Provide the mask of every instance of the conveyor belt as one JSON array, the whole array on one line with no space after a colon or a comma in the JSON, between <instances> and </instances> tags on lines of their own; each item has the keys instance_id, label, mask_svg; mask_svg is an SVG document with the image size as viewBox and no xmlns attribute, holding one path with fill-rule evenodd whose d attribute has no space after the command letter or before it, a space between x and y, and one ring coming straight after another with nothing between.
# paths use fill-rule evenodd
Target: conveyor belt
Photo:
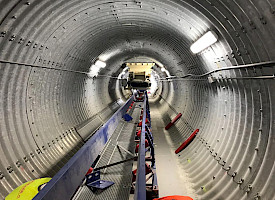
<instances>
[{"instance_id":1,"label":"conveyor belt","mask_svg":"<svg viewBox=\"0 0 275 200\"><path fill-rule=\"evenodd\" d=\"M103 191L92 192L88 187L84 185L79 188L73 199L76 200L88 199L99 200L107 199L109 200L113 199L128 200L130 193L132 178L132 167L133 161L128 162L111 167L101 170L101 179L111 181L115 183L115 184ZM117 144L121 146L130 152L134 154L134 133L136 129L136 124L139 119L140 110L139 103L135 103L133 109L132 114L133 120L130 122L126 122L122 119L115 131L107 143L96 166L97 167L105 166L105 165L131 158L132 156L124 150L117 147Z\"/></svg>"}]
</instances>

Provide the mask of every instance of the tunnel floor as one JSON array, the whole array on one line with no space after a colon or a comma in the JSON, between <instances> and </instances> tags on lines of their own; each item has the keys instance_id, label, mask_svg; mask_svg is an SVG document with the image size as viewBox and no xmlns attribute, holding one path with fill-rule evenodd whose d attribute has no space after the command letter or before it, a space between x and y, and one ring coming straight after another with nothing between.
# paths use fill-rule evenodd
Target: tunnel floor
<instances>
[{"instance_id":1,"label":"tunnel floor","mask_svg":"<svg viewBox=\"0 0 275 200\"><path fill-rule=\"evenodd\" d=\"M155 104L150 104L152 131L154 137L155 149L156 162L158 183L159 189L159 197L174 195L179 195L195 197L191 187L192 185L188 180L188 178L184 170L179 163L176 154L174 153L175 149L174 149L170 138L168 132L164 128L165 124L160 113L157 108Z\"/></svg>"}]
</instances>

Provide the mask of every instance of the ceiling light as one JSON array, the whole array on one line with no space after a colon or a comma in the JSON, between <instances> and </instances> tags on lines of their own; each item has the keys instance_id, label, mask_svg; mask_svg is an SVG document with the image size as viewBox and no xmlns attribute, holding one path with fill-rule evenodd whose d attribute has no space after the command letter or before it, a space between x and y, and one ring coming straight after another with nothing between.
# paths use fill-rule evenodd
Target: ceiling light
<instances>
[{"instance_id":1,"label":"ceiling light","mask_svg":"<svg viewBox=\"0 0 275 200\"><path fill-rule=\"evenodd\" d=\"M106 63L100 60L97 60L95 63L95 65L101 68L105 68L106 67Z\"/></svg>"},{"instance_id":2,"label":"ceiling light","mask_svg":"<svg viewBox=\"0 0 275 200\"><path fill-rule=\"evenodd\" d=\"M194 53L198 53L210 46L216 42L217 42L218 38L217 34L216 33L212 31L209 31L201 37L194 43L191 45L190 50Z\"/></svg>"}]
</instances>

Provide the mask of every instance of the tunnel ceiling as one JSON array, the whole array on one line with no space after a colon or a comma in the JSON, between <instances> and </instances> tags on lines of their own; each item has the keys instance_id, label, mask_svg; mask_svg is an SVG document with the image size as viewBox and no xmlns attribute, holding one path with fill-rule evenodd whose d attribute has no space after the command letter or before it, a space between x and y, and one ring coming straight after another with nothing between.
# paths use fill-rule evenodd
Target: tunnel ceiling
<instances>
[{"instance_id":1,"label":"tunnel ceiling","mask_svg":"<svg viewBox=\"0 0 275 200\"><path fill-rule=\"evenodd\" d=\"M188 74L201 74L214 70L231 66L271 61L275 59L274 40L275 25L274 20L274 0L133 0L110 1L106 0L45 0L41 1L29 0L0 0L0 110L1 114L0 121L0 198L3 198L16 187L26 181L43 176L53 176L81 146L88 132L83 135L77 133L78 128L88 124L91 129L96 129L110 117L120 105L120 98L124 99L130 94L123 90L115 78L121 71L121 65L129 59L141 56L153 59L163 64L173 76L179 77ZM164 81L160 83L155 102L167 122L176 112L183 112L183 120L177 126L177 134L171 134L172 141L176 145L195 129L200 128L201 134L183 157L182 164L189 175L197 197L204 199L273 199L274 169L274 79L256 78L243 79L243 77L258 77L274 75L274 67L261 67L227 70L211 74L217 81L211 85L204 76L198 80ZM190 50L190 45L209 30L216 32L219 38L218 42L195 56ZM100 76L94 79L90 78L86 74L97 59L106 57L107 67L99 72ZM195 160L189 166L183 160L191 158ZM155 69L161 77L167 76L159 69Z\"/></svg>"}]
</instances>

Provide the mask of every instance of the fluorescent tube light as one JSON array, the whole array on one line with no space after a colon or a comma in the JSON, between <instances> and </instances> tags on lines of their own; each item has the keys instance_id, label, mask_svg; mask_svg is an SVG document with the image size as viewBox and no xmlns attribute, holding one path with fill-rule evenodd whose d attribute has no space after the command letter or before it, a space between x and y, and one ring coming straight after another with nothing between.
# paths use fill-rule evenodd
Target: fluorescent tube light
<instances>
[{"instance_id":1,"label":"fluorescent tube light","mask_svg":"<svg viewBox=\"0 0 275 200\"><path fill-rule=\"evenodd\" d=\"M194 53L198 53L210 46L216 42L217 42L218 38L217 34L216 33L212 31L209 31L201 37L194 43L191 45L190 50Z\"/></svg>"},{"instance_id":2,"label":"fluorescent tube light","mask_svg":"<svg viewBox=\"0 0 275 200\"><path fill-rule=\"evenodd\" d=\"M92 65L90 68L88 75L88 76L92 78L97 76L100 70L100 67L95 65Z\"/></svg>"},{"instance_id":3,"label":"fluorescent tube light","mask_svg":"<svg viewBox=\"0 0 275 200\"><path fill-rule=\"evenodd\" d=\"M95 65L101 68L105 68L106 67L106 63L100 60L97 60L95 63Z\"/></svg>"}]
</instances>

